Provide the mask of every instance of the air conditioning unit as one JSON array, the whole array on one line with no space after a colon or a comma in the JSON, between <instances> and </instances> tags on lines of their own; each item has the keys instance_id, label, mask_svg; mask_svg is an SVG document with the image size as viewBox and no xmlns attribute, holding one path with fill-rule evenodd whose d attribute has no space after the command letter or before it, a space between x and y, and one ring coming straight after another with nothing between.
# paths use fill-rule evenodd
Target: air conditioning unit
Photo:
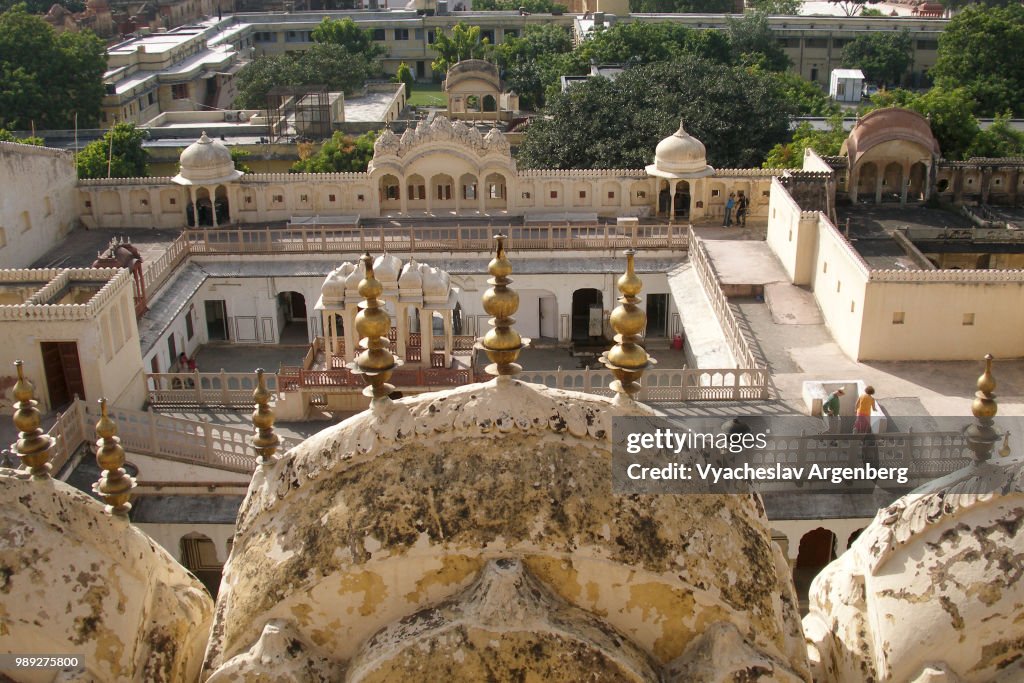
<instances>
[{"instance_id":1,"label":"air conditioning unit","mask_svg":"<svg viewBox=\"0 0 1024 683\"><path fill-rule=\"evenodd\" d=\"M238 122L238 112L228 111L224 111L224 122Z\"/></svg>"}]
</instances>

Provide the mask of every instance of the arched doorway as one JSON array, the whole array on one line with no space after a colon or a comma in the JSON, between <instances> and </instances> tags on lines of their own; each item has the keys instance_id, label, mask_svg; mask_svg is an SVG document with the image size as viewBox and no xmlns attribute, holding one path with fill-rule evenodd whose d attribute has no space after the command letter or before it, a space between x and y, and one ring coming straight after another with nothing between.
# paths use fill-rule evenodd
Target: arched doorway
<instances>
[{"instance_id":1,"label":"arched doorway","mask_svg":"<svg viewBox=\"0 0 1024 683\"><path fill-rule=\"evenodd\" d=\"M208 189L204 188L198 188L195 192L196 199L195 202L197 217L195 224L199 226L213 226L213 206Z\"/></svg>"},{"instance_id":2,"label":"arched doorway","mask_svg":"<svg viewBox=\"0 0 1024 683\"><path fill-rule=\"evenodd\" d=\"M395 175L389 174L385 174L380 178L378 187L380 207L384 210L396 210L400 209L401 203L401 184L399 179Z\"/></svg>"},{"instance_id":3,"label":"arched doorway","mask_svg":"<svg viewBox=\"0 0 1024 683\"><path fill-rule=\"evenodd\" d=\"M676 186L676 190L674 196L674 214L676 218L688 218L690 214L690 207L691 199L689 182L680 180Z\"/></svg>"},{"instance_id":4,"label":"arched doorway","mask_svg":"<svg viewBox=\"0 0 1024 683\"><path fill-rule=\"evenodd\" d=\"M866 162L860 166L857 184L857 193L859 197L869 197L874 199L877 182L877 167L874 162Z\"/></svg>"},{"instance_id":5,"label":"arched doorway","mask_svg":"<svg viewBox=\"0 0 1024 683\"><path fill-rule=\"evenodd\" d=\"M908 192L907 199L913 201L924 201L927 197L927 168L923 162L916 162L911 166L909 176Z\"/></svg>"},{"instance_id":6,"label":"arched doorway","mask_svg":"<svg viewBox=\"0 0 1024 683\"><path fill-rule=\"evenodd\" d=\"M577 342L592 342L603 341L603 296L600 290L592 288L574 290L572 301L572 341Z\"/></svg>"},{"instance_id":7,"label":"arched doorway","mask_svg":"<svg viewBox=\"0 0 1024 683\"><path fill-rule=\"evenodd\" d=\"M476 208L478 197L477 177L469 172L461 175L458 182L459 188L459 196L462 201L463 208Z\"/></svg>"},{"instance_id":8,"label":"arched doorway","mask_svg":"<svg viewBox=\"0 0 1024 683\"><path fill-rule=\"evenodd\" d=\"M827 529L819 527L803 535L800 541L796 564L794 568L793 575L798 597L802 601L806 600L811 582L824 567L836 557L836 537L834 533Z\"/></svg>"},{"instance_id":9,"label":"arched doorway","mask_svg":"<svg viewBox=\"0 0 1024 683\"><path fill-rule=\"evenodd\" d=\"M485 95L482 100L483 106L483 111L488 112L497 112L497 104L494 96L490 95Z\"/></svg>"},{"instance_id":10,"label":"arched doorway","mask_svg":"<svg viewBox=\"0 0 1024 683\"><path fill-rule=\"evenodd\" d=\"M665 180L661 180L659 184L657 211L657 215L664 216L668 216L671 209L671 200L669 183Z\"/></svg>"},{"instance_id":11,"label":"arched doorway","mask_svg":"<svg viewBox=\"0 0 1024 683\"><path fill-rule=\"evenodd\" d=\"M902 164L893 161L886 166L883 178L883 185L882 202L900 201L902 197L903 185L903 171Z\"/></svg>"},{"instance_id":12,"label":"arched doorway","mask_svg":"<svg viewBox=\"0 0 1024 683\"><path fill-rule=\"evenodd\" d=\"M216 598L221 580L223 566L218 558L215 545L210 538L200 533L190 532L181 538L179 543L181 562L184 567L193 573L206 588L212 597Z\"/></svg>"},{"instance_id":13,"label":"arched doorway","mask_svg":"<svg viewBox=\"0 0 1024 683\"><path fill-rule=\"evenodd\" d=\"M214 205L216 216L216 223L219 225L226 225L230 223L230 208L227 190L225 186L221 185L216 187L215 194Z\"/></svg>"},{"instance_id":14,"label":"arched doorway","mask_svg":"<svg viewBox=\"0 0 1024 683\"><path fill-rule=\"evenodd\" d=\"M505 178L502 174L496 173L492 173L487 176L484 184L486 193L485 201L487 209L505 209L507 206L507 191Z\"/></svg>"},{"instance_id":15,"label":"arched doorway","mask_svg":"<svg viewBox=\"0 0 1024 683\"><path fill-rule=\"evenodd\" d=\"M298 292L291 291L279 292L277 299L278 317L278 324L281 331L279 337L279 344L297 344L304 345L309 342L307 313L304 295Z\"/></svg>"}]
</instances>

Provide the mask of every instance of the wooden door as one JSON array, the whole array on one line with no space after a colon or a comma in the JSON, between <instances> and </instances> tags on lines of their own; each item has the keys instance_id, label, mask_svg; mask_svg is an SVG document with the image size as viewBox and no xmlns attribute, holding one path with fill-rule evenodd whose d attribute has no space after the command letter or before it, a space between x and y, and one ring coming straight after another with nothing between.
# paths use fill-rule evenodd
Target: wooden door
<instances>
[{"instance_id":1,"label":"wooden door","mask_svg":"<svg viewBox=\"0 0 1024 683\"><path fill-rule=\"evenodd\" d=\"M76 395L80 398L85 399L84 384L76 342L41 342L41 348L50 406L51 409L59 409L69 404Z\"/></svg>"}]
</instances>

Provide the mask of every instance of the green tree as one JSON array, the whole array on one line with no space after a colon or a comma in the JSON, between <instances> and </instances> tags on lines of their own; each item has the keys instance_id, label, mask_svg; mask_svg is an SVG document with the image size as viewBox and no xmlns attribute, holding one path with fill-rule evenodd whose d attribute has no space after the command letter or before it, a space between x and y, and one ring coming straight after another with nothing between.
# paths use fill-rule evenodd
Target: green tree
<instances>
[{"instance_id":1,"label":"green tree","mask_svg":"<svg viewBox=\"0 0 1024 683\"><path fill-rule=\"evenodd\" d=\"M474 11L512 11L523 9L532 14L544 14L563 13L567 11L567 6L555 3L551 0L474 0L473 5Z\"/></svg>"},{"instance_id":2,"label":"green tree","mask_svg":"<svg viewBox=\"0 0 1024 683\"><path fill-rule=\"evenodd\" d=\"M347 17L340 20L335 20L325 17L317 27L311 32L311 39L316 43L339 45L352 55L361 56L368 60L373 60L385 54L385 48L372 39L372 32L367 29L361 29L352 19Z\"/></svg>"},{"instance_id":3,"label":"green tree","mask_svg":"<svg viewBox=\"0 0 1024 683\"><path fill-rule=\"evenodd\" d=\"M965 158L978 157L998 158L1024 156L1024 133L1012 128L1009 123L1010 115L1006 113L995 116L994 122L986 129L980 130L965 153Z\"/></svg>"},{"instance_id":4,"label":"green tree","mask_svg":"<svg viewBox=\"0 0 1024 683\"><path fill-rule=\"evenodd\" d=\"M721 13L732 12L734 5L732 0L630 0L630 12L635 13Z\"/></svg>"},{"instance_id":5,"label":"green tree","mask_svg":"<svg viewBox=\"0 0 1024 683\"><path fill-rule=\"evenodd\" d=\"M495 59L502 71L505 84L520 96L520 106L525 109L538 109L544 104L547 89L557 90L561 76L583 74L588 71L588 64L582 56L573 52L572 36L565 28L552 24L527 26L522 36L508 39L495 48Z\"/></svg>"},{"instance_id":6,"label":"green tree","mask_svg":"<svg viewBox=\"0 0 1024 683\"><path fill-rule=\"evenodd\" d=\"M148 175L146 167L148 155L141 145L147 134L132 123L118 123L108 130L102 139L91 142L79 153L77 162L80 178L131 177L144 177Z\"/></svg>"},{"instance_id":7,"label":"green tree","mask_svg":"<svg viewBox=\"0 0 1024 683\"><path fill-rule=\"evenodd\" d=\"M859 16L864 17L882 17L886 16L884 12L876 8L863 7L860 12Z\"/></svg>"},{"instance_id":8,"label":"green tree","mask_svg":"<svg viewBox=\"0 0 1024 683\"><path fill-rule=\"evenodd\" d=\"M393 80L397 83L404 83L406 97L411 96L415 80L411 70L407 64L404 61L400 63Z\"/></svg>"},{"instance_id":9,"label":"green tree","mask_svg":"<svg viewBox=\"0 0 1024 683\"><path fill-rule=\"evenodd\" d=\"M784 71L792 64L779 44L777 37L769 24L767 15L763 12L751 12L738 19L728 18L728 35L733 64L758 65L770 71Z\"/></svg>"},{"instance_id":10,"label":"green tree","mask_svg":"<svg viewBox=\"0 0 1024 683\"><path fill-rule=\"evenodd\" d=\"M798 116L829 116L840 110L839 105L828 97L826 93L817 85L806 80L799 75L788 71L773 74L784 98L793 108Z\"/></svg>"},{"instance_id":11,"label":"green tree","mask_svg":"<svg viewBox=\"0 0 1024 683\"><path fill-rule=\"evenodd\" d=\"M850 41L842 50L842 66L849 68L857 68L862 70L867 81L881 85L898 84L906 73L912 61L912 43L909 33L905 30L890 33L870 32L859 36Z\"/></svg>"},{"instance_id":12,"label":"green tree","mask_svg":"<svg viewBox=\"0 0 1024 683\"><path fill-rule=\"evenodd\" d=\"M492 48L488 39L481 37L481 26L471 26L459 21L453 28L451 36L439 31L435 37L435 42L430 46L439 55L432 63L432 70L444 74L453 66L460 61L471 59L484 59L488 57Z\"/></svg>"},{"instance_id":13,"label":"green tree","mask_svg":"<svg viewBox=\"0 0 1024 683\"><path fill-rule=\"evenodd\" d=\"M698 57L629 68L614 81L597 78L577 85L549 100L545 117L534 118L519 149L517 161L526 168L641 168L651 160L657 143L676 129L680 116L686 121L686 129L706 145L710 165L725 167L759 165L770 148L788 137L788 122L792 109L783 97L776 80L764 72L719 64Z\"/></svg>"},{"instance_id":14,"label":"green tree","mask_svg":"<svg viewBox=\"0 0 1024 683\"><path fill-rule=\"evenodd\" d=\"M252 173L252 169L245 161L251 156L250 152L234 146L230 147L230 154L236 170L246 173Z\"/></svg>"},{"instance_id":15,"label":"green tree","mask_svg":"<svg viewBox=\"0 0 1024 683\"><path fill-rule=\"evenodd\" d=\"M829 128L826 130L817 130L808 122L801 123L794 132L792 141L775 145L768 154L763 165L766 168L802 168L805 149L812 149L820 155L825 156L838 155L844 142L848 135L844 127L842 114L837 111L828 118Z\"/></svg>"},{"instance_id":16,"label":"green tree","mask_svg":"<svg viewBox=\"0 0 1024 683\"><path fill-rule=\"evenodd\" d=\"M764 13L768 15L798 15L802 4L801 0L750 0L749 6L756 11Z\"/></svg>"},{"instance_id":17,"label":"green tree","mask_svg":"<svg viewBox=\"0 0 1024 683\"><path fill-rule=\"evenodd\" d=\"M377 132L368 132L354 138L337 130L330 140L325 141L318 152L294 164L291 168L291 172L321 173L342 172L364 172L373 156L374 142L378 134Z\"/></svg>"},{"instance_id":18,"label":"green tree","mask_svg":"<svg viewBox=\"0 0 1024 683\"><path fill-rule=\"evenodd\" d=\"M240 108L266 108L268 91L275 86L325 85L329 91L353 92L362 88L371 73L371 64L362 56L350 54L344 47L330 43L318 43L299 55L284 55L262 56L255 59L240 72L237 78L238 95L234 105Z\"/></svg>"},{"instance_id":19,"label":"green tree","mask_svg":"<svg viewBox=\"0 0 1024 683\"><path fill-rule=\"evenodd\" d=\"M55 2L52 0L0 0L0 12L4 12L20 4L25 4L27 12L34 14L46 14L54 4L60 5L69 11L75 13L84 11L86 7L85 3L80 0L58 0Z\"/></svg>"},{"instance_id":20,"label":"green tree","mask_svg":"<svg viewBox=\"0 0 1024 683\"><path fill-rule=\"evenodd\" d=\"M691 29L681 24L669 22L634 22L630 23L617 23L611 27L596 31L590 39L582 43L576 51L585 63L618 64L646 64L671 60L682 55L692 55L727 64L733 59L728 35L721 32Z\"/></svg>"},{"instance_id":21,"label":"green tree","mask_svg":"<svg viewBox=\"0 0 1024 683\"><path fill-rule=\"evenodd\" d=\"M964 87L976 102L979 115L988 116L1009 110L1019 115L1024 112L1024 6L1015 3L1005 7L969 6L953 18L940 36L937 62L930 73L937 85L948 90Z\"/></svg>"},{"instance_id":22,"label":"green tree","mask_svg":"<svg viewBox=\"0 0 1024 683\"><path fill-rule=\"evenodd\" d=\"M42 138L33 136L22 138L15 137L10 131L0 127L0 142L10 142L38 146L43 146L45 142Z\"/></svg>"},{"instance_id":23,"label":"green tree","mask_svg":"<svg viewBox=\"0 0 1024 683\"><path fill-rule=\"evenodd\" d=\"M831 3L839 6L847 17L856 16L861 13L867 4L877 4L882 0L827 0Z\"/></svg>"},{"instance_id":24,"label":"green tree","mask_svg":"<svg viewBox=\"0 0 1024 683\"><path fill-rule=\"evenodd\" d=\"M12 129L26 129L34 125L39 129L72 127L77 113L80 127L97 126L103 92L102 78L106 68L106 56L103 42L89 31L57 35L42 18L28 14L24 5L18 5L0 15L0 126Z\"/></svg>"}]
</instances>

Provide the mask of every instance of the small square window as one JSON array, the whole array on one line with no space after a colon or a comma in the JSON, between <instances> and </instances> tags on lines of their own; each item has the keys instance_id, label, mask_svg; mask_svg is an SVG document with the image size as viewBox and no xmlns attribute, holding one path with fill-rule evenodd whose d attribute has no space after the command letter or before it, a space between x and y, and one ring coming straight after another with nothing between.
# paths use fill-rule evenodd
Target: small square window
<instances>
[{"instance_id":1,"label":"small square window","mask_svg":"<svg viewBox=\"0 0 1024 683\"><path fill-rule=\"evenodd\" d=\"M586 199L586 191L581 190L580 192L579 190L579 198L582 199Z\"/></svg>"},{"instance_id":2,"label":"small square window","mask_svg":"<svg viewBox=\"0 0 1024 683\"><path fill-rule=\"evenodd\" d=\"M307 194L303 194L301 195L300 196L300 201L303 202L308 202L308 196Z\"/></svg>"},{"instance_id":3,"label":"small square window","mask_svg":"<svg viewBox=\"0 0 1024 683\"><path fill-rule=\"evenodd\" d=\"M964 326L974 326L975 314L973 313L966 313L963 315L962 324Z\"/></svg>"},{"instance_id":4,"label":"small square window","mask_svg":"<svg viewBox=\"0 0 1024 683\"><path fill-rule=\"evenodd\" d=\"M713 197L717 197L721 195L721 191L717 189L713 189L711 192L711 196Z\"/></svg>"},{"instance_id":5,"label":"small square window","mask_svg":"<svg viewBox=\"0 0 1024 683\"><path fill-rule=\"evenodd\" d=\"M762 196L766 197L770 196L770 191L768 190L763 190L762 192Z\"/></svg>"},{"instance_id":6,"label":"small square window","mask_svg":"<svg viewBox=\"0 0 1024 683\"><path fill-rule=\"evenodd\" d=\"M905 316L905 312L899 311L893 313L892 320L892 324L896 325L900 325L904 324Z\"/></svg>"},{"instance_id":7,"label":"small square window","mask_svg":"<svg viewBox=\"0 0 1024 683\"><path fill-rule=\"evenodd\" d=\"M550 193L550 198L553 199L557 199L558 197L558 191L556 190L551 190Z\"/></svg>"},{"instance_id":8,"label":"small square window","mask_svg":"<svg viewBox=\"0 0 1024 683\"><path fill-rule=\"evenodd\" d=\"M829 263L825 262L823 264L823 273L827 273L828 271L828 264Z\"/></svg>"},{"instance_id":9,"label":"small square window","mask_svg":"<svg viewBox=\"0 0 1024 683\"><path fill-rule=\"evenodd\" d=\"M838 283L837 281L836 291L838 294L841 290L841 281L839 281Z\"/></svg>"},{"instance_id":10,"label":"small square window","mask_svg":"<svg viewBox=\"0 0 1024 683\"><path fill-rule=\"evenodd\" d=\"M253 201L253 197L250 195L246 195L245 198L245 203L250 205Z\"/></svg>"},{"instance_id":11,"label":"small square window","mask_svg":"<svg viewBox=\"0 0 1024 683\"><path fill-rule=\"evenodd\" d=\"M638 191L636 195L638 199L645 199L646 197L646 192L644 191Z\"/></svg>"},{"instance_id":12,"label":"small square window","mask_svg":"<svg viewBox=\"0 0 1024 683\"><path fill-rule=\"evenodd\" d=\"M530 199L531 197L531 193L529 192L522 192L521 194L521 198L524 199Z\"/></svg>"},{"instance_id":13,"label":"small square window","mask_svg":"<svg viewBox=\"0 0 1024 683\"><path fill-rule=\"evenodd\" d=\"M176 199L175 197L171 197L169 200L169 204L172 205L176 205Z\"/></svg>"},{"instance_id":14,"label":"small square window","mask_svg":"<svg viewBox=\"0 0 1024 683\"><path fill-rule=\"evenodd\" d=\"M336 201L336 195L334 194L329 194L329 202L333 202L332 203Z\"/></svg>"},{"instance_id":15,"label":"small square window","mask_svg":"<svg viewBox=\"0 0 1024 683\"><path fill-rule=\"evenodd\" d=\"M283 203L283 195L274 195L273 198L274 203Z\"/></svg>"},{"instance_id":16,"label":"small square window","mask_svg":"<svg viewBox=\"0 0 1024 683\"><path fill-rule=\"evenodd\" d=\"M362 202L364 201L364 194L361 193L357 195L357 201Z\"/></svg>"},{"instance_id":17,"label":"small square window","mask_svg":"<svg viewBox=\"0 0 1024 683\"><path fill-rule=\"evenodd\" d=\"M614 199L615 197L615 192L613 191L609 191L608 194L608 199Z\"/></svg>"},{"instance_id":18,"label":"small square window","mask_svg":"<svg viewBox=\"0 0 1024 683\"><path fill-rule=\"evenodd\" d=\"M91 200L86 200L85 203L85 207L87 208L91 208L92 205Z\"/></svg>"}]
</instances>

